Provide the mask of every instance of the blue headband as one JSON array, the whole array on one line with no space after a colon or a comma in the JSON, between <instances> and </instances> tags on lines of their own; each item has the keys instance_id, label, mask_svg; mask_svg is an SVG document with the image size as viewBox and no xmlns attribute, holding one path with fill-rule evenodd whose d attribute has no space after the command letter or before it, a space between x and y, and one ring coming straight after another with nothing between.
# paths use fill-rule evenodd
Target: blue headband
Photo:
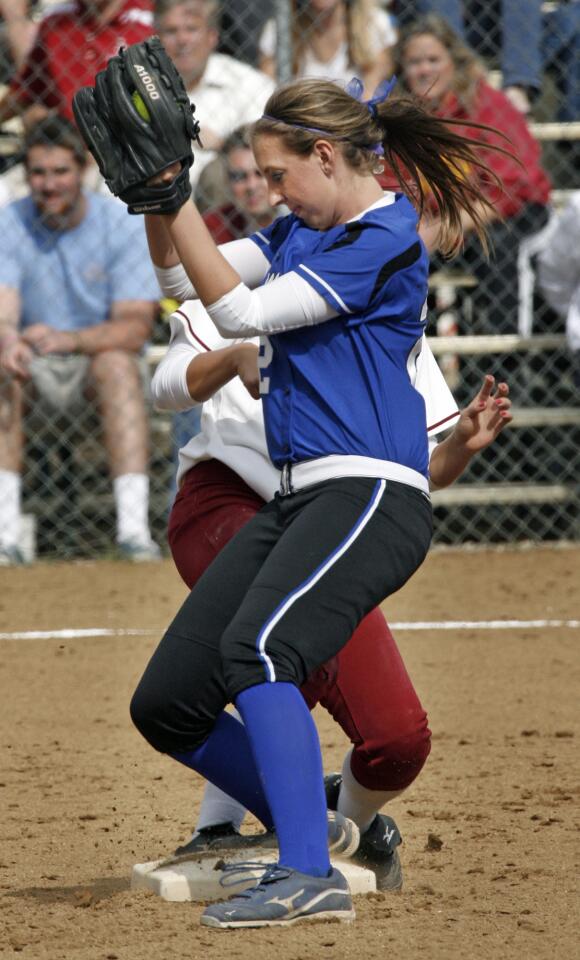
<instances>
[{"instance_id":1,"label":"blue headband","mask_svg":"<svg viewBox=\"0 0 580 960\"><path fill-rule=\"evenodd\" d=\"M364 88L362 82L356 77L349 82L345 91L354 99L366 106L369 113L374 120L378 115L377 106L388 98L396 83L396 77L394 76L389 80L384 80L378 85L370 99L366 101L361 100ZM297 122L288 122L268 114L263 114L261 119L285 123L290 126L301 128L307 131L337 140L341 142L350 142L348 137L338 137L320 128L311 127ZM379 143L366 149L380 157L384 157L384 149L382 143Z\"/></svg>"}]
</instances>

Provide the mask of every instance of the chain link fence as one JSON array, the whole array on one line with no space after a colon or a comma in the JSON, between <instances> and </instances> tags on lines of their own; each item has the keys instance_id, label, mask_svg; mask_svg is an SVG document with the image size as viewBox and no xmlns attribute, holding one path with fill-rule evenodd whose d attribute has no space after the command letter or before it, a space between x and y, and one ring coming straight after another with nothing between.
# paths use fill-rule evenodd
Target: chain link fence
<instances>
[{"instance_id":1,"label":"chain link fence","mask_svg":"<svg viewBox=\"0 0 580 960\"><path fill-rule=\"evenodd\" d=\"M257 118L274 83L300 73L319 73L341 80L360 75L369 97L376 82L397 69L400 88L431 96L446 65L445 55L434 73L417 62L431 54L412 42L418 18L442 14L474 53L477 77L510 104L504 115L497 115L497 125L528 152L510 189L520 199L507 212L508 230L497 224L490 262L470 236L462 256L446 262L433 251L428 336L459 405L472 398L486 371L509 380L515 407L514 425L476 459L453 488L435 493L435 541L446 544L560 540L580 538L580 332L574 328L574 296L580 303L580 201L577 234L564 243L570 262L544 263L561 223L558 217L580 197L580 2L392 2L308 0L157 0L122 0L117 4L79 1L61 6L42 1L23 5L19 34L13 13L20 4L0 3L0 220L31 192L24 163L24 135L48 109L70 116L70 98L119 47L157 31L182 73L197 107L207 148L193 166L195 195L203 211L220 211L220 223L234 236L246 232L253 219L233 195L228 159L219 148L237 126ZM0 547L4 526L13 532L17 497L5 486L7 474L21 475L19 549L27 556L67 558L114 554L119 534L120 495L111 475L139 473L143 438L135 432L134 393L117 394L118 412L105 415L111 388L102 385L90 359L85 402L55 405L34 379L24 390L22 466L13 450L20 419L10 376L3 376L0 392ZM177 446L198 427L199 411L174 417L154 411L142 387L147 419L149 493L138 494L148 512L151 537L163 546L168 512L173 498ZM45 247L37 247L38 257L16 270L0 267L0 334L39 322L38 307L27 317L44 264ZM74 325L74 278L64 297L47 299L42 323L65 331ZM167 305L158 305L144 357L150 373L167 342ZM432 107L474 121L479 115L476 95L463 102L451 86ZM115 287L107 276L91 276L92 252L86 251L85 286L97 281L110 318ZM131 242L123 272L125 278L141 270L142 249ZM110 202L96 169L88 167L85 188ZM3 245L5 261L19 260L17 233ZM125 449L120 466L117 442Z\"/></svg>"}]
</instances>

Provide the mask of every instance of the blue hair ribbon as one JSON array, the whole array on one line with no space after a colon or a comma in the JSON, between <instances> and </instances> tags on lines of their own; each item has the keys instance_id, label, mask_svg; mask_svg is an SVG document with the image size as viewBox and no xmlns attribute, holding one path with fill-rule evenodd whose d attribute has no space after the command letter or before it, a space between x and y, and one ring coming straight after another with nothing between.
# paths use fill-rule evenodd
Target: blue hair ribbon
<instances>
[{"instance_id":1,"label":"blue hair ribbon","mask_svg":"<svg viewBox=\"0 0 580 960\"><path fill-rule=\"evenodd\" d=\"M394 75L390 80L386 79L379 84L374 91L372 97L365 101L362 98L364 87L358 76L351 79L346 88L346 92L352 97L367 107L369 113L374 120L378 117L377 106L382 103L388 98L398 80ZM371 151L380 157L384 157L384 149L381 142L372 148Z\"/></svg>"},{"instance_id":2,"label":"blue hair ribbon","mask_svg":"<svg viewBox=\"0 0 580 960\"><path fill-rule=\"evenodd\" d=\"M364 88L361 80L357 77L352 78L346 88L346 92L352 97L366 106L369 112L374 119L377 115L377 106L383 102L388 98L397 82L396 76L393 76L390 80L386 79L379 84L374 91L371 98L366 101L362 100L362 96Z\"/></svg>"}]
</instances>

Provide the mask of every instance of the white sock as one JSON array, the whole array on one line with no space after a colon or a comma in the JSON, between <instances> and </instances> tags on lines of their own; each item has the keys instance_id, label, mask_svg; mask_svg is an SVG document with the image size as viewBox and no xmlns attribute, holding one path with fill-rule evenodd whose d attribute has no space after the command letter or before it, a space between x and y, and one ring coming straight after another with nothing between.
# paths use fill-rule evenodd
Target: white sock
<instances>
[{"instance_id":1,"label":"white sock","mask_svg":"<svg viewBox=\"0 0 580 960\"><path fill-rule=\"evenodd\" d=\"M151 540L148 519L149 493L149 477L145 474L130 473L114 478L113 487L117 518L117 542L123 542L129 540L135 540L144 545L149 544Z\"/></svg>"},{"instance_id":2,"label":"white sock","mask_svg":"<svg viewBox=\"0 0 580 960\"><path fill-rule=\"evenodd\" d=\"M195 834L204 828L218 824L233 823L234 827L239 830L246 814L245 808L240 804L209 781L206 785L195 830Z\"/></svg>"},{"instance_id":3,"label":"white sock","mask_svg":"<svg viewBox=\"0 0 580 960\"><path fill-rule=\"evenodd\" d=\"M246 814L246 810L243 806L212 783L208 782L205 789L194 834L195 836L202 828L230 822L239 830ZM232 709L231 713L238 721L243 722L237 710Z\"/></svg>"},{"instance_id":4,"label":"white sock","mask_svg":"<svg viewBox=\"0 0 580 960\"><path fill-rule=\"evenodd\" d=\"M15 547L19 544L21 520L21 493L22 481L19 473L0 469L0 545L5 548Z\"/></svg>"},{"instance_id":5,"label":"white sock","mask_svg":"<svg viewBox=\"0 0 580 960\"><path fill-rule=\"evenodd\" d=\"M362 834L369 828L376 815L388 801L399 795L402 791L382 791L370 790L362 786L355 778L351 770L351 764L352 748L347 754L344 760L342 770L342 780L337 807L339 812L355 822Z\"/></svg>"}]
</instances>

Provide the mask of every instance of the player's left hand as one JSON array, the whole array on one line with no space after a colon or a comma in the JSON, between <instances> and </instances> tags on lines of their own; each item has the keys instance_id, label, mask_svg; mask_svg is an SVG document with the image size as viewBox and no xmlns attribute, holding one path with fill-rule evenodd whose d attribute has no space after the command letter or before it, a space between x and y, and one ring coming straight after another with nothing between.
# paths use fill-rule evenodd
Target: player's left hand
<instances>
[{"instance_id":1,"label":"player's left hand","mask_svg":"<svg viewBox=\"0 0 580 960\"><path fill-rule=\"evenodd\" d=\"M260 381L258 363L258 358L259 352L257 346L249 344L240 344L237 357L237 373L251 397L257 400L260 398Z\"/></svg>"},{"instance_id":2,"label":"player's left hand","mask_svg":"<svg viewBox=\"0 0 580 960\"><path fill-rule=\"evenodd\" d=\"M509 387L507 383L501 381L496 387L495 378L488 373L484 378L482 386L475 398L462 410L454 431L456 438L471 454L475 454L490 445L504 428L508 424L514 419L510 411Z\"/></svg>"},{"instance_id":3,"label":"player's left hand","mask_svg":"<svg viewBox=\"0 0 580 960\"><path fill-rule=\"evenodd\" d=\"M157 36L121 49L117 55L109 60L107 68L97 74L94 87L83 87L73 97L73 110L78 127L112 193L127 203L129 212L163 214L175 212L189 199L191 192L189 169L193 163L192 140L199 140L199 128L182 79ZM171 181L153 182L157 175L174 163L178 163L178 175Z\"/></svg>"},{"instance_id":4,"label":"player's left hand","mask_svg":"<svg viewBox=\"0 0 580 960\"><path fill-rule=\"evenodd\" d=\"M38 355L43 356L54 353L65 354L74 352L76 341L74 334L66 331L60 331L44 324L38 323L27 327L22 333L21 337L33 350Z\"/></svg>"}]
</instances>

